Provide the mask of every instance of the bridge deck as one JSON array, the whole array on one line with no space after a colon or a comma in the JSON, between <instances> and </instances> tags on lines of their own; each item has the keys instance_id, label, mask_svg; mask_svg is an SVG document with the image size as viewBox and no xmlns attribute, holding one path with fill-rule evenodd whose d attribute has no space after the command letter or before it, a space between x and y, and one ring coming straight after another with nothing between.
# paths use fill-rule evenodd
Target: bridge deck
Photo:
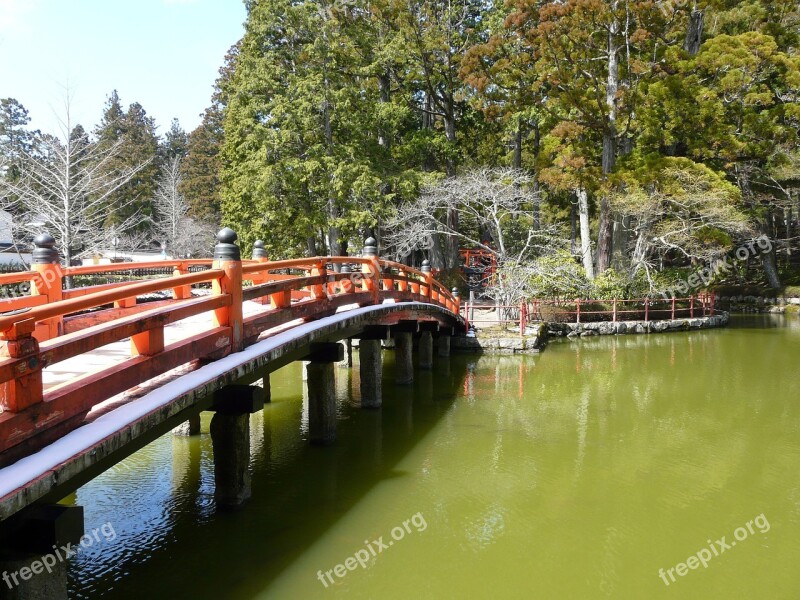
<instances>
[{"instance_id":1,"label":"bridge deck","mask_svg":"<svg viewBox=\"0 0 800 600\"><path fill-rule=\"evenodd\" d=\"M45 390L88 374L120 363L132 357L130 337L97 349L52 365L43 369L43 384ZM165 345L186 339L211 327L210 314L202 313L182 320L164 327ZM242 304L245 317L269 312L270 307L256 302L246 301Z\"/></svg>"}]
</instances>

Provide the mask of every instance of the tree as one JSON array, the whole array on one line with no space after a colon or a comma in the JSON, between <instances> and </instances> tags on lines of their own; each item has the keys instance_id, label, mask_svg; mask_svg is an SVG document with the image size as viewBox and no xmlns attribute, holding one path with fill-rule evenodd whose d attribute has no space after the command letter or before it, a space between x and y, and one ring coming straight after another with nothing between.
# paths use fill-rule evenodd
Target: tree
<instances>
[{"instance_id":1,"label":"tree","mask_svg":"<svg viewBox=\"0 0 800 600\"><path fill-rule=\"evenodd\" d=\"M430 247L432 237L437 234L494 254L498 263L511 268L518 267L545 249L556 229L538 231L533 225L535 197L530 189L531 177L522 171L509 168L482 168L467 172L463 175L445 179L434 185L424 188L418 198L400 206L388 227L392 234L387 238L396 256L402 256L414 250ZM459 211L459 228L453 227L449 216L450 211Z\"/></svg>"},{"instance_id":2,"label":"tree","mask_svg":"<svg viewBox=\"0 0 800 600\"><path fill-rule=\"evenodd\" d=\"M12 98L0 99L0 157L3 161L4 167L0 172L0 176L9 177L13 179L19 177L19 168L18 161L23 153L30 150L35 134L27 129L30 119L28 110L16 100Z\"/></svg>"},{"instance_id":3,"label":"tree","mask_svg":"<svg viewBox=\"0 0 800 600\"><path fill-rule=\"evenodd\" d=\"M120 156L125 150L122 139L111 145L92 144L81 126L71 127L69 104L62 122L61 136L41 135L32 148L23 151L19 158L19 179L5 178L0 184L3 195L14 197L14 204L8 208L14 210L23 226L32 233L46 231L53 236L68 265L75 256L100 248L113 234L104 227L109 198L139 174L145 164L120 167ZM116 232L124 233L139 224L139 215L131 212L127 219L118 221Z\"/></svg>"},{"instance_id":4,"label":"tree","mask_svg":"<svg viewBox=\"0 0 800 600\"><path fill-rule=\"evenodd\" d=\"M179 190L185 197L189 206L189 211L192 216L205 221L218 222L220 218L220 177L222 166L220 155L224 137L222 126L222 111L216 102L204 112L201 124L188 135L186 156L181 162L181 181Z\"/></svg>"},{"instance_id":5,"label":"tree","mask_svg":"<svg viewBox=\"0 0 800 600\"><path fill-rule=\"evenodd\" d=\"M692 262L710 263L724 255L733 248L734 240L745 238L753 233L748 215L744 212L740 192L736 186L725 180L724 176L702 165L685 158L662 158L641 170L639 182L631 182L625 192L612 197L612 205L622 213L632 217L635 236L632 254L632 275L641 269L646 273L648 281L652 282L651 274L658 266L657 259L671 253Z\"/></svg>"},{"instance_id":6,"label":"tree","mask_svg":"<svg viewBox=\"0 0 800 600\"><path fill-rule=\"evenodd\" d=\"M174 256L181 257L191 256L201 253L206 253L213 243L215 228L211 225L189 217L189 205L181 191L182 176L181 171L181 158L175 155L164 165L154 199L155 223L155 232L159 240L165 243L167 248Z\"/></svg>"},{"instance_id":7,"label":"tree","mask_svg":"<svg viewBox=\"0 0 800 600\"><path fill-rule=\"evenodd\" d=\"M188 136L180 124L179 119L173 119L171 123L170 128L164 136L164 140L159 149L159 154L161 158L162 164L168 163L172 158L178 157L181 158L185 157L188 152Z\"/></svg>"},{"instance_id":8,"label":"tree","mask_svg":"<svg viewBox=\"0 0 800 600\"><path fill-rule=\"evenodd\" d=\"M123 150L114 155L113 161L105 162L103 168L115 172L122 172L136 167L135 174L121 186L108 196L106 226L117 226L128 221L135 213L138 218L137 229L147 230L150 226L153 213L152 200L157 183L158 169L157 161L158 141L154 119L150 117L139 103L133 103L123 114L119 97L115 90L108 99L100 125L95 130L97 142L103 149L113 147L121 142Z\"/></svg>"},{"instance_id":9,"label":"tree","mask_svg":"<svg viewBox=\"0 0 800 600\"><path fill-rule=\"evenodd\" d=\"M232 75L222 90L226 100L221 198L225 221L238 226L245 246L258 237L264 239L270 252L321 253L317 243L322 238L326 250L332 254L342 254L346 240L359 229L374 225L383 199L381 177L370 152L379 137L371 135L375 125L368 121L370 102L360 71L359 57L350 28L357 8L331 6L332 10L320 10L320 3L273 0L252 5Z\"/></svg>"}]
</instances>

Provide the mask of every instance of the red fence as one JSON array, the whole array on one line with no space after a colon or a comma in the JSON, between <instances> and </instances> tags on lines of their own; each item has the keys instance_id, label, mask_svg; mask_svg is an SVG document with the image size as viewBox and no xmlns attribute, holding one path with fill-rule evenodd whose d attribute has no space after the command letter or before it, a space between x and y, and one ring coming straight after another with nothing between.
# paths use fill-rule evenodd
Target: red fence
<instances>
[{"instance_id":1,"label":"red fence","mask_svg":"<svg viewBox=\"0 0 800 600\"><path fill-rule=\"evenodd\" d=\"M715 315L715 294L703 294L685 298L673 298L661 300L651 298L602 300L580 299L568 302L535 299L515 305L476 304L467 302L463 304L464 316L468 330L471 324L486 323L506 326L510 324L519 325L520 333L523 334L528 324L533 321L585 322L639 320L646 321L685 318ZM475 318L475 311L493 311L494 315L486 315Z\"/></svg>"}]
</instances>

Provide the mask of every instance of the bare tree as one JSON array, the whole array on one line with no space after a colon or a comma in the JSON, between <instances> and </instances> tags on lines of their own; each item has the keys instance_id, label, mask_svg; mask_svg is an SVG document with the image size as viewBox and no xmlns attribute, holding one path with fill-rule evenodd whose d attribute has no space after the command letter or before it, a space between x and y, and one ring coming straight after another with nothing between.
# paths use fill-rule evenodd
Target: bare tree
<instances>
[{"instance_id":1,"label":"bare tree","mask_svg":"<svg viewBox=\"0 0 800 600\"><path fill-rule=\"evenodd\" d=\"M183 194L179 191L182 183L181 166L181 158L175 156L163 167L161 177L154 200L154 207L156 215L155 230L160 239L174 256L182 257L206 254L213 243L215 227L211 224L187 217L190 207Z\"/></svg>"},{"instance_id":2,"label":"bare tree","mask_svg":"<svg viewBox=\"0 0 800 600\"><path fill-rule=\"evenodd\" d=\"M399 207L395 215L386 226L389 232L386 238L390 249L401 259L413 250L430 248L436 235L441 235L494 254L498 262L511 266L520 264L533 254L547 247L554 231L547 229L536 230L534 210L536 195L531 189L532 178L522 171L510 168L481 168L460 176L444 179L435 185L423 189L418 198ZM453 226L452 211L458 212L458 228Z\"/></svg>"},{"instance_id":3,"label":"bare tree","mask_svg":"<svg viewBox=\"0 0 800 600\"><path fill-rule=\"evenodd\" d=\"M68 266L74 257L100 249L114 235L103 227L110 196L134 177L146 163L132 167L118 168L114 167L122 150L122 140L104 148L90 141L80 126L73 129L70 117L69 100L66 101L64 118L60 120L60 136L46 134L39 137L33 148L22 150L19 160L19 179L4 178L0 182L0 195L3 199L3 208L13 213L25 231L34 234L45 231L53 236ZM116 233L123 234L141 222L138 215L134 215L116 227Z\"/></svg>"}]
</instances>

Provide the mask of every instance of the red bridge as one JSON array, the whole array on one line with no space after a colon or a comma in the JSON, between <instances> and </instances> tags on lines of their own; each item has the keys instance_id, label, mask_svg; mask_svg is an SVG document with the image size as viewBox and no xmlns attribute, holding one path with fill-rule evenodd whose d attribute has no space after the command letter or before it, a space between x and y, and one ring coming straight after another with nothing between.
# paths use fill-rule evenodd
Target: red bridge
<instances>
[{"instance_id":1,"label":"red bridge","mask_svg":"<svg viewBox=\"0 0 800 600\"><path fill-rule=\"evenodd\" d=\"M130 263L62 268L51 236L38 236L31 272L0 275L0 285L30 284L30 294L0 300L0 409L0 541L25 529L31 509L57 500L174 426L198 421L201 410L216 410L215 420L226 423L214 445L223 454L242 442L241 418L261 408L268 397L269 373L295 360L309 360L309 440L327 444L335 439L335 397L333 393L333 363L345 359L341 340L359 339L363 406L381 406L381 340L394 338L398 384L413 381L412 342L416 335L421 369L431 366L434 338L439 339L439 355L449 356L449 337L464 326L457 292L446 289L434 279L427 264L420 270L378 258L375 240L368 239L361 257L319 257L269 262L261 243L256 243L252 260L241 260L234 231L222 229L212 259ZM217 468L218 501L235 506L250 493L231 480L242 466ZM119 281L84 287L71 287L88 276L140 273L171 268L171 275L137 281ZM264 387L251 385L263 379Z\"/></svg>"}]
</instances>

